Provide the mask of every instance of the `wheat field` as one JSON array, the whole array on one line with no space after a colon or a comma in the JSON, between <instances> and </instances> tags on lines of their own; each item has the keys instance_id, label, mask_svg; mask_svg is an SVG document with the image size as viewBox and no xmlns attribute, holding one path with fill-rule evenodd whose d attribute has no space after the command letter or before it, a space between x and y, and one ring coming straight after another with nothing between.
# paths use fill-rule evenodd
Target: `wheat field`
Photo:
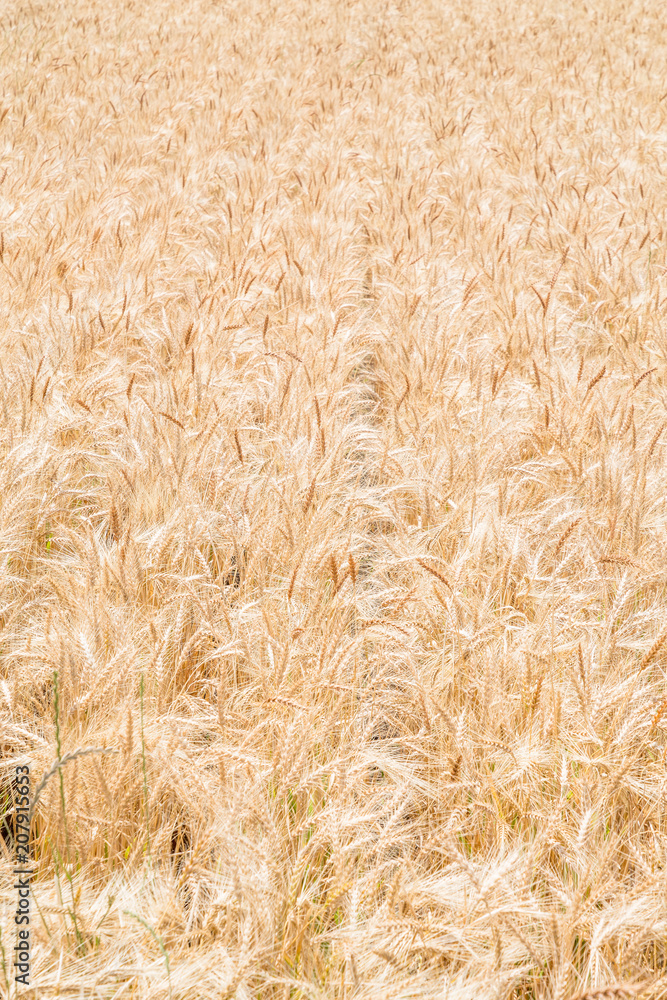
<instances>
[{"instance_id":1,"label":"wheat field","mask_svg":"<svg viewBox=\"0 0 667 1000\"><path fill-rule=\"evenodd\" d=\"M556 1000L667 996L667 21L657 0L218 0L3 0L0 9L0 993L6 997L186 1000ZM32 797L31 984L14 982L16 766L30 766Z\"/></svg>"}]
</instances>

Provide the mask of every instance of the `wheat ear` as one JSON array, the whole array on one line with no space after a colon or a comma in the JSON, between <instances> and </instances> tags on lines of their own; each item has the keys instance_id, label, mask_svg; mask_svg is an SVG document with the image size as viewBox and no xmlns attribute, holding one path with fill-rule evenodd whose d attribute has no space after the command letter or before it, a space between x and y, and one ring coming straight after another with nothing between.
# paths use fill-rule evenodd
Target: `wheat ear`
<instances>
[{"instance_id":1,"label":"wheat ear","mask_svg":"<svg viewBox=\"0 0 667 1000\"><path fill-rule=\"evenodd\" d=\"M36 789L34 796L30 805L29 816L29 820L31 821L37 803L43 790L51 777L53 777L60 769L73 760L79 757L94 754L113 754L119 752L113 748L92 747L88 748L80 748L65 755L64 757L56 759L49 770L45 772Z\"/></svg>"}]
</instances>

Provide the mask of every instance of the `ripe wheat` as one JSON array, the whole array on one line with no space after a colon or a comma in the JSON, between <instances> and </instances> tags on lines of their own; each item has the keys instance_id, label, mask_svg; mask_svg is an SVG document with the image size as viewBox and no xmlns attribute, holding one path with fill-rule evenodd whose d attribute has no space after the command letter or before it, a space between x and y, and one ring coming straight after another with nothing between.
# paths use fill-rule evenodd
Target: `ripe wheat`
<instances>
[{"instance_id":1,"label":"ripe wheat","mask_svg":"<svg viewBox=\"0 0 667 1000\"><path fill-rule=\"evenodd\" d=\"M655 0L510 0L502 4L456 0L40 0L3 4L0 71L0 945L0 992L12 989L15 764L30 763L34 800L31 987L37 997L135 998L546 1000L624 996L640 981L647 999L666 996L667 529L665 462L667 254L665 16Z\"/></svg>"}]
</instances>

